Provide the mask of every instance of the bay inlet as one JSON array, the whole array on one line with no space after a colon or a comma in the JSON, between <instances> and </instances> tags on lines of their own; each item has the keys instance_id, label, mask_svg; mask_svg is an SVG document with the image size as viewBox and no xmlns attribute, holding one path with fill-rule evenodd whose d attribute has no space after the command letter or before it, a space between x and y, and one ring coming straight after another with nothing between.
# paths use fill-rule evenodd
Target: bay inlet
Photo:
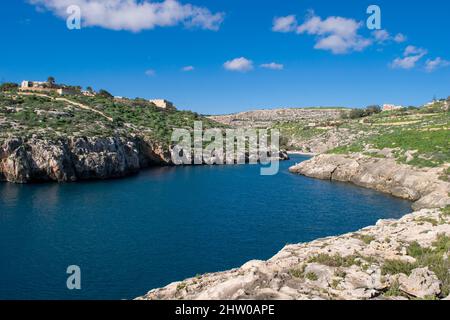
<instances>
[{"instance_id":1,"label":"bay inlet","mask_svg":"<svg viewBox=\"0 0 450 320\"><path fill-rule=\"evenodd\" d=\"M288 173L289 167L309 157L291 154L291 160L280 163L280 172L274 176L260 176L260 165L168 167L153 168L126 179L60 184L19 185L6 183L0 184L0 299L131 299L153 288L164 286L170 282L204 273L235 268L252 259L268 259L288 243L306 242L317 238L350 232L375 223L378 219L397 218L411 211L409 202L370 190L343 183L316 180ZM81 290L68 290L66 286L66 267L77 264L81 269Z\"/></svg>"}]
</instances>

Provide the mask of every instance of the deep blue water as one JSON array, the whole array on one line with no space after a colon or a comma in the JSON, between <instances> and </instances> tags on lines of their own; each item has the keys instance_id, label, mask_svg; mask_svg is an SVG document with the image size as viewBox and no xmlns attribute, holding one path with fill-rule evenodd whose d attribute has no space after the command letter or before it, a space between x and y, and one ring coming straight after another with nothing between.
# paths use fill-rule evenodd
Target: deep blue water
<instances>
[{"instance_id":1,"label":"deep blue water","mask_svg":"<svg viewBox=\"0 0 450 320\"><path fill-rule=\"evenodd\" d=\"M280 173L275 176L259 176L259 165L199 167L159 168L147 170L134 177L117 180L63 184L20 185L0 183L0 299L129 299L143 294L155 287L198 274L237 267L252 259L268 259L288 243L296 243L352 231L372 224L381 218L397 218L410 211L410 203L379 193L347 184L316 180L288 173L288 167L307 158L293 155L292 160L281 163ZM69 291L66 287L66 267L73 264L81 266L82 290Z\"/></svg>"}]
</instances>

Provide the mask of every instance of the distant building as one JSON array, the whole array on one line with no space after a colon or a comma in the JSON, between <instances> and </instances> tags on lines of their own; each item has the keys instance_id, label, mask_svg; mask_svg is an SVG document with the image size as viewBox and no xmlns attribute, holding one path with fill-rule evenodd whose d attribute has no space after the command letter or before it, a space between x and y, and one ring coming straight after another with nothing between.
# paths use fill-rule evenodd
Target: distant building
<instances>
[{"instance_id":1,"label":"distant building","mask_svg":"<svg viewBox=\"0 0 450 320\"><path fill-rule=\"evenodd\" d=\"M81 94L85 96L92 97L96 96L96 93L93 91L92 91L85 90L81 91Z\"/></svg>"},{"instance_id":2,"label":"distant building","mask_svg":"<svg viewBox=\"0 0 450 320\"><path fill-rule=\"evenodd\" d=\"M75 95L80 93L81 92L73 88L67 87L62 87L64 88L59 88L55 90L58 94L62 96L63 95Z\"/></svg>"},{"instance_id":3,"label":"distant building","mask_svg":"<svg viewBox=\"0 0 450 320\"><path fill-rule=\"evenodd\" d=\"M171 110L175 110L176 108L173 103L164 99L153 99L148 101L156 105L158 108Z\"/></svg>"},{"instance_id":4,"label":"distant building","mask_svg":"<svg viewBox=\"0 0 450 320\"><path fill-rule=\"evenodd\" d=\"M382 110L383 111L389 111L400 110L404 108L403 106L390 104L384 104Z\"/></svg>"},{"instance_id":5,"label":"distant building","mask_svg":"<svg viewBox=\"0 0 450 320\"><path fill-rule=\"evenodd\" d=\"M52 91L50 90L52 89L47 87L48 83L47 82L37 81L30 81L24 80L24 82L23 80L19 89L21 91Z\"/></svg>"},{"instance_id":6,"label":"distant building","mask_svg":"<svg viewBox=\"0 0 450 320\"><path fill-rule=\"evenodd\" d=\"M42 81L32 81L24 80L24 82L23 80L19 89L21 91L31 91L35 92L52 93L50 92L56 93L60 95L69 95L80 94L80 91L74 87L62 86L55 85L51 87L49 86L48 82Z\"/></svg>"}]
</instances>

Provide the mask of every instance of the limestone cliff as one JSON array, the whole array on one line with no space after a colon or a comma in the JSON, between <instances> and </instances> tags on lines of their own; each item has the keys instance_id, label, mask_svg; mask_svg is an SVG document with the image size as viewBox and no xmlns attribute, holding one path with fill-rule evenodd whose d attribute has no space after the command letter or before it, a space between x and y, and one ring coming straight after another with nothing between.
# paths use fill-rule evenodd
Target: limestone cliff
<instances>
[{"instance_id":1,"label":"limestone cliff","mask_svg":"<svg viewBox=\"0 0 450 320\"><path fill-rule=\"evenodd\" d=\"M67 182L88 179L101 179L121 177L131 174L142 168L155 164L170 164L170 154L160 146L147 142L140 138L134 137L127 138L123 137L95 138L78 137L74 138L69 137L56 140L48 140L36 138L27 139L13 138L6 140L0 148L0 180L19 183L50 181Z\"/></svg>"},{"instance_id":2,"label":"limestone cliff","mask_svg":"<svg viewBox=\"0 0 450 320\"><path fill-rule=\"evenodd\" d=\"M291 172L305 175L314 178L346 182L350 182L357 185L368 188L391 194L394 196L414 201L413 209L432 208L442 208L450 204L450 183L439 179L444 168L419 168L397 163L394 157L390 157L389 152L385 152L384 158L375 158L363 155L359 153L348 155L337 155L325 154L317 156L310 160L301 163L290 168Z\"/></svg>"},{"instance_id":3,"label":"limestone cliff","mask_svg":"<svg viewBox=\"0 0 450 320\"><path fill-rule=\"evenodd\" d=\"M29 139L13 138L6 140L0 148L0 181L20 183L40 182L45 181L70 182L81 180L96 179L103 179L123 177L137 172L143 168L156 165L172 165L170 147L155 143L139 136L121 137L116 137L103 138L97 137L72 137L57 139L49 139L33 138ZM290 159L285 151L279 151L279 160L285 160ZM245 156L245 161L250 161L248 152Z\"/></svg>"}]
</instances>

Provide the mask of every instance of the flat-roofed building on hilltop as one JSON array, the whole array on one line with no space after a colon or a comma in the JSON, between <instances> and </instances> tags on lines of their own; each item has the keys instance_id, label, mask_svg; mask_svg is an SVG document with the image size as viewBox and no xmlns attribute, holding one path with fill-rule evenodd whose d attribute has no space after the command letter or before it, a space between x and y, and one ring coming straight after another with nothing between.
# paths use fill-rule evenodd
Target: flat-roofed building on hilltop
<instances>
[{"instance_id":1,"label":"flat-roofed building on hilltop","mask_svg":"<svg viewBox=\"0 0 450 320\"><path fill-rule=\"evenodd\" d=\"M152 99L148 101L152 103L157 107L163 109L172 110L176 110L176 108L173 103L164 99Z\"/></svg>"}]
</instances>

